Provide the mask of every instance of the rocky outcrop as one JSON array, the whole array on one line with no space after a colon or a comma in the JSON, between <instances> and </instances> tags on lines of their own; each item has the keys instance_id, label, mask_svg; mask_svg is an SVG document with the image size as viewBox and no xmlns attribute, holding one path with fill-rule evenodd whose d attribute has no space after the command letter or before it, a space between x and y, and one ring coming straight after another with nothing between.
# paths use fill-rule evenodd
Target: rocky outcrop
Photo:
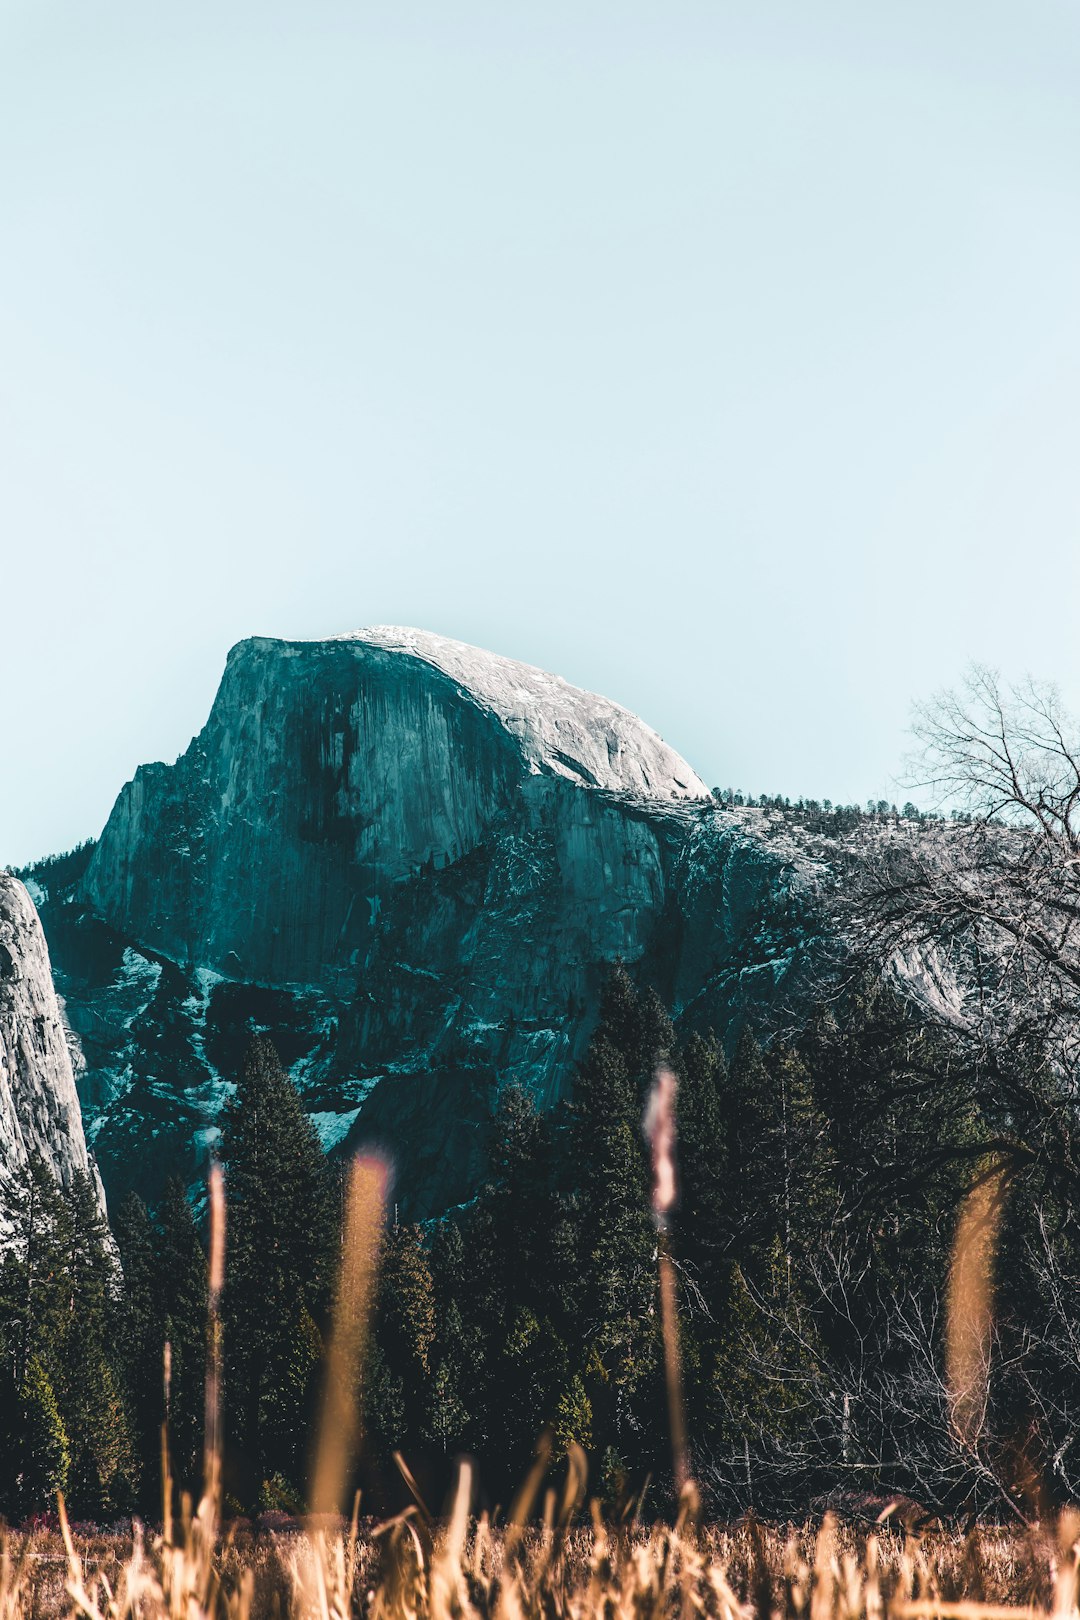
<instances>
[{"instance_id":1,"label":"rocky outcrop","mask_svg":"<svg viewBox=\"0 0 1080 1620\"><path fill-rule=\"evenodd\" d=\"M47 1163L63 1186L70 1186L77 1172L94 1176L84 1137L79 1102L65 1030L51 974L49 955L35 908L23 883L0 871L0 1171L17 1170L35 1156ZM3 1218L4 1177L0 1175L0 1223Z\"/></svg>"},{"instance_id":2,"label":"rocky outcrop","mask_svg":"<svg viewBox=\"0 0 1080 1620\"><path fill-rule=\"evenodd\" d=\"M566 818L546 808L557 800L581 808L580 787L662 801L707 800L707 789L686 763L628 711L526 666L420 632L376 630L326 643L246 641L233 650L207 726L176 766L144 766L121 793L86 874L83 896L113 926L183 961L242 978L316 982L366 966L404 900L471 856L513 809L526 837ZM574 813L586 844L603 838L602 819ZM649 878L626 870L630 902ZM579 863L584 849L566 850L561 859Z\"/></svg>"},{"instance_id":3,"label":"rocky outcrop","mask_svg":"<svg viewBox=\"0 0 1080 1620\"><path fill-rule=\"evenodd\" d=\"M176 764L144 766L123 790L81 880L43 907L61 988L87 1062L81 1095L109 1190L134 1183L150 1194L166 1168L191 1167L213 1141L216 1114L252 1027L274 1036L329 1146L377 1136L397 1155L401 1200L417 1214L469 1195L482 1162L484 1133L500 1087L523 1083L546 1105L567 1094L609 961L636 963L689 1021L734 1033L743 1018L771 1019L791 993L814 942L805 884L793 867L718 808L694 770L630 712L540 671L420 631L378 629L314 644L252 639L233 649L207 725Z\"/></svg>"}]
</instances>

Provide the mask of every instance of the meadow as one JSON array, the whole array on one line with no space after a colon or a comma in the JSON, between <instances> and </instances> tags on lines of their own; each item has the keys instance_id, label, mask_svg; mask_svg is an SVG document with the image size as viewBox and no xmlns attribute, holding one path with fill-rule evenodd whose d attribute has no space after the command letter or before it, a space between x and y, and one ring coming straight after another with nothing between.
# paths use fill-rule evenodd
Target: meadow
<instances>
[{"instance_id":1,"label":"meadow","mask_svg":"<svg viewBox=\"0 0 1080 1620\"><path fill-rule=\"evenodd\" d=\"M469 1517L467 1471L454 1512L436 1525L417 1507L381 1525L238 1532L212 1539L208 1503L168 1535L83 1534L46 1529L9 1535L0 1558L0 1620L52 1620L57 1615L99 1620L212 1620L261 1620L269 1616L316 1620L371 1616L386 1620L579 1620L649 1620L653 1617L702 1615L730 1620L1026 1620L1077 1613L1078 1520L1069 1514L1045 1530L979 1526L967 1532L936 1527L919 1534L834 1520L785 1527L745 1522L730 1526L697 1526L685 1510L676 1525L607 1525L595 1510L581 1521L571 1500L550 1497L541 1524L493 1526L486 1517Z\"/></svg>"}]
</instances>

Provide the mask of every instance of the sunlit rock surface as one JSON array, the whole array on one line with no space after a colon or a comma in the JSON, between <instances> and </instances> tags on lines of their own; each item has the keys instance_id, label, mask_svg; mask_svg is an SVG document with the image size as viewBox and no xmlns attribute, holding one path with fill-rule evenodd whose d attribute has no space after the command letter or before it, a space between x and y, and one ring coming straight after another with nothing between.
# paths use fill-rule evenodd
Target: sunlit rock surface
<instances>
[{"instance_id":1,"label":"sunlit rock surface","mask_svg":"<svg viewBox=\"0 0 1080 1620\"><path fill-rule=\"evenodd\" d=\"M110 1190L134 1184L150 1196L170 1168L192 1178L215 1141L216 1118L253 1027L276 1039L329 1149L377 1138L395 1154L402 1205L422 1215L471 1195L482 1168L486 1130L500 1087L517 1082L548 1106L568 1094L607 963L621 956L695 1024L732 1035L748 1012L759 1022L777 1015L813 947L803 886L793 867L721 812L692 768L630 712L541 671L424 632L382 628L313 644L253 638L233 649L207 725L176 764L143 766L122 791L84 873L43 905L61 989L86 1062L81 1088L89 1130Z\"/></svg>"},{"instance_id":2,"label":"sunlit rock surface","mask_svg":"<svg viewBox=\"0 0 1080 1620\"><path fill-rule=\"evenodd\" d=\"M67 1188L78 1171L94 1175L88 1156L69 1047L53 982L46 942L33 904L24 884L0 871L0 1231L5 1226L6 1176L37 1156L51 1168L60 1183Z\"/></svg>"}]
</instances>

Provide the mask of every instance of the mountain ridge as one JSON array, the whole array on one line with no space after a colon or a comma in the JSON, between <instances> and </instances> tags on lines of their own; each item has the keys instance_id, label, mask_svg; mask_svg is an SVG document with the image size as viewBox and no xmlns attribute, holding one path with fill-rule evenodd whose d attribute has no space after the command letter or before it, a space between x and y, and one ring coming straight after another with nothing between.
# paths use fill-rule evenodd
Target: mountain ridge
<instances>
[{"instance_id":1,"label":"mountain ridge","mask_svg":"<svg viewBox=\"0 0 1080 1620\"><path fill-rule=\"evenodd\" d=\"M81 1084L89 1131L109 1187L149 1186L171 1167L195 1178L250 1031L274 1037L329 1145L380 1136L403 1165L405 1204L422 1214L467 1195L483 1170L485 1134L500 1091L518 1083L546 1107L568 1096L608 964L620 957L696 1024L733 1038L744 1021L774 1026L817 950L812 881L788 854L772 850L717 804L688 764L626 709L526 666L425 633L387 627L315 643L251 637L232 650L207 723L174 765L144 765L123 789L81 877L42 906L60 985L87 1062Z\"/></svg>"}]
</instances>

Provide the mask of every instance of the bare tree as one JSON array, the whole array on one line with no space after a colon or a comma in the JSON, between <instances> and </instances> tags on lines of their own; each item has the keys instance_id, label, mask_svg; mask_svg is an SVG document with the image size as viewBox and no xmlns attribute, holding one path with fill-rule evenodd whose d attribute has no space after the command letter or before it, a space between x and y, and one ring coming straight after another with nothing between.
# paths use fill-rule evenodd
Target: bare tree
<instances>
[{"instance_id":1,"label":"bare tree","mask_svg":"<svg viewBox=\"0 0 1080 1620\"><path fill-rule=\"evenodd\" d=\"M956 1423L956 1398L945 1373L943 1300L935 1286L877 1290L867 1259L827 1237L809 1258L799 1293L768 1292L749 1286L756 1313L738 1346L747 1374L774 1393L749 1416L741 1408L731 1413L739 1439L696 1459L702 1481L724 1511L804 1512L809 1502L873 1516L890 1497L907 1498L938 1514L984 1512L1025 1519L1031 1510L1013 1477L1009 1449L988 1420L962 1427ZM991 1350L998 1379L1014 1377L1024 1347L1001 1341L995 1334ZM1069 1416L1073 1408L1057 1386L1046 1399L1063 1401ZM797 1422L781 1428L776 1413L797 1413Z\"/></svg>"},{"instance_id":2,"label":"bare tree","mask_svg":"<svg viewBox=\"0 0 1080 1620\"><path fill-rule=\"evenodd\" d=\"M938 808L956 805L986 820L1005 820L1035 826L1052 842L1064 841L1071 856L1080 851L1080 747L1076 723L1064 708L1057 686L1029 679L1006 689L995 671L975 665L958 690L949 690L916 707L914 732L921 749L914 762L915 784L935 791L939 797Z\"/></svg>"},{"instance_id":3,"label":"bare tree","mask_svg":"<svg viewBox=\"0 0 1080 1620\"><path fill-rule=\"evenodd\" d=\"M974 669L959 692L945 693L917 712L918 781L939 815L865 818L824 850L849 973L825 985L838 1042L822 1072L864 1072L867 1040L872 1046L867 1107L887 1107L900 1123L899 1150L887 1131L867 1131L857 1086L844 1125L844 1209L807 1244L795 1287L773 1285L764 1273L746 1284L752 1310L741 1316L734 1359L759 1397L719 1427L728 1441L698 1463L703 1477L723 1504L786 1511L818 1496L902 1491L939 1510L1030 1516L1040 1511L1046 1482L1055 1496L1074 1498L1080 1482L1080 1453L1072 1450L1080 1413L1080 729L1053 688L1030 681L1010 688L986 669ZM966 1189L991 1175L1001 1183L1002 1223L980 1266L995 1281L979 1310L953 1303L953 1319L974 1333L971 1345L955 1334L950 1365L946 1279L910 1262L882 1236L921 1209L949 1232ZM880 990L880 972L904 995L881 994L882 1018L844 1044L846 1013Z\"/></svg>"},{"instance_id":4,"label":"bare tree","mask_svg":"<svg viewBox=\"0 0 1080 1620\"><path fill-rule=\"evenodd\" d=\"M942 694L917 710L915 730L920 749L912 776L940 814L863 828L849 846L852 862L838 885L837 910L853 973L879 969L932 1017L943 1037L928 1048L931 1067L948 1067L982 1122L970 1141L942 1141L942 1157L969 1157L973 1175L990 1154L1010 1176L1014 1249L994 1331L994 1367L987 1424L976 1443L965 1444L950 1425L927 1300L916 1295L896 1300L887 1335L907 1353L879 1361L869 1382L850 1381L849 1453L868 1418L873 1435L903 1432L911 1489L950 1497L969 1488L979 1500L1024 1511L1016 1484L1016 1458L1026 1445L1058 1493L1073 1495L1078 1477L1071 1441L1080 1417L1080 1325L1076 1289L1080 1273L1080 729L1053 686L1030 681L1006 687L992 671L975 668L959 690Z\"/></svg>"},{"instance_id":5,"label":"bare tree","mask_svg":"<svg viewBox=\"0 0 1080 1620\"><path fill-rule=\"evenodd\" d=\"M906 822L868 839L860 874L841 901L846 931L858 954L890 958L895 973L966 1040L1000 1056L1008 1051L1052 1066L1062 1083L1080 1059L1080 728L1067 713L1055 688L1031 681L1006 689L992 671L976 667L960 690L947 692L917 710L918 777L952 819Z\"/></svg>"}]
</instances>

